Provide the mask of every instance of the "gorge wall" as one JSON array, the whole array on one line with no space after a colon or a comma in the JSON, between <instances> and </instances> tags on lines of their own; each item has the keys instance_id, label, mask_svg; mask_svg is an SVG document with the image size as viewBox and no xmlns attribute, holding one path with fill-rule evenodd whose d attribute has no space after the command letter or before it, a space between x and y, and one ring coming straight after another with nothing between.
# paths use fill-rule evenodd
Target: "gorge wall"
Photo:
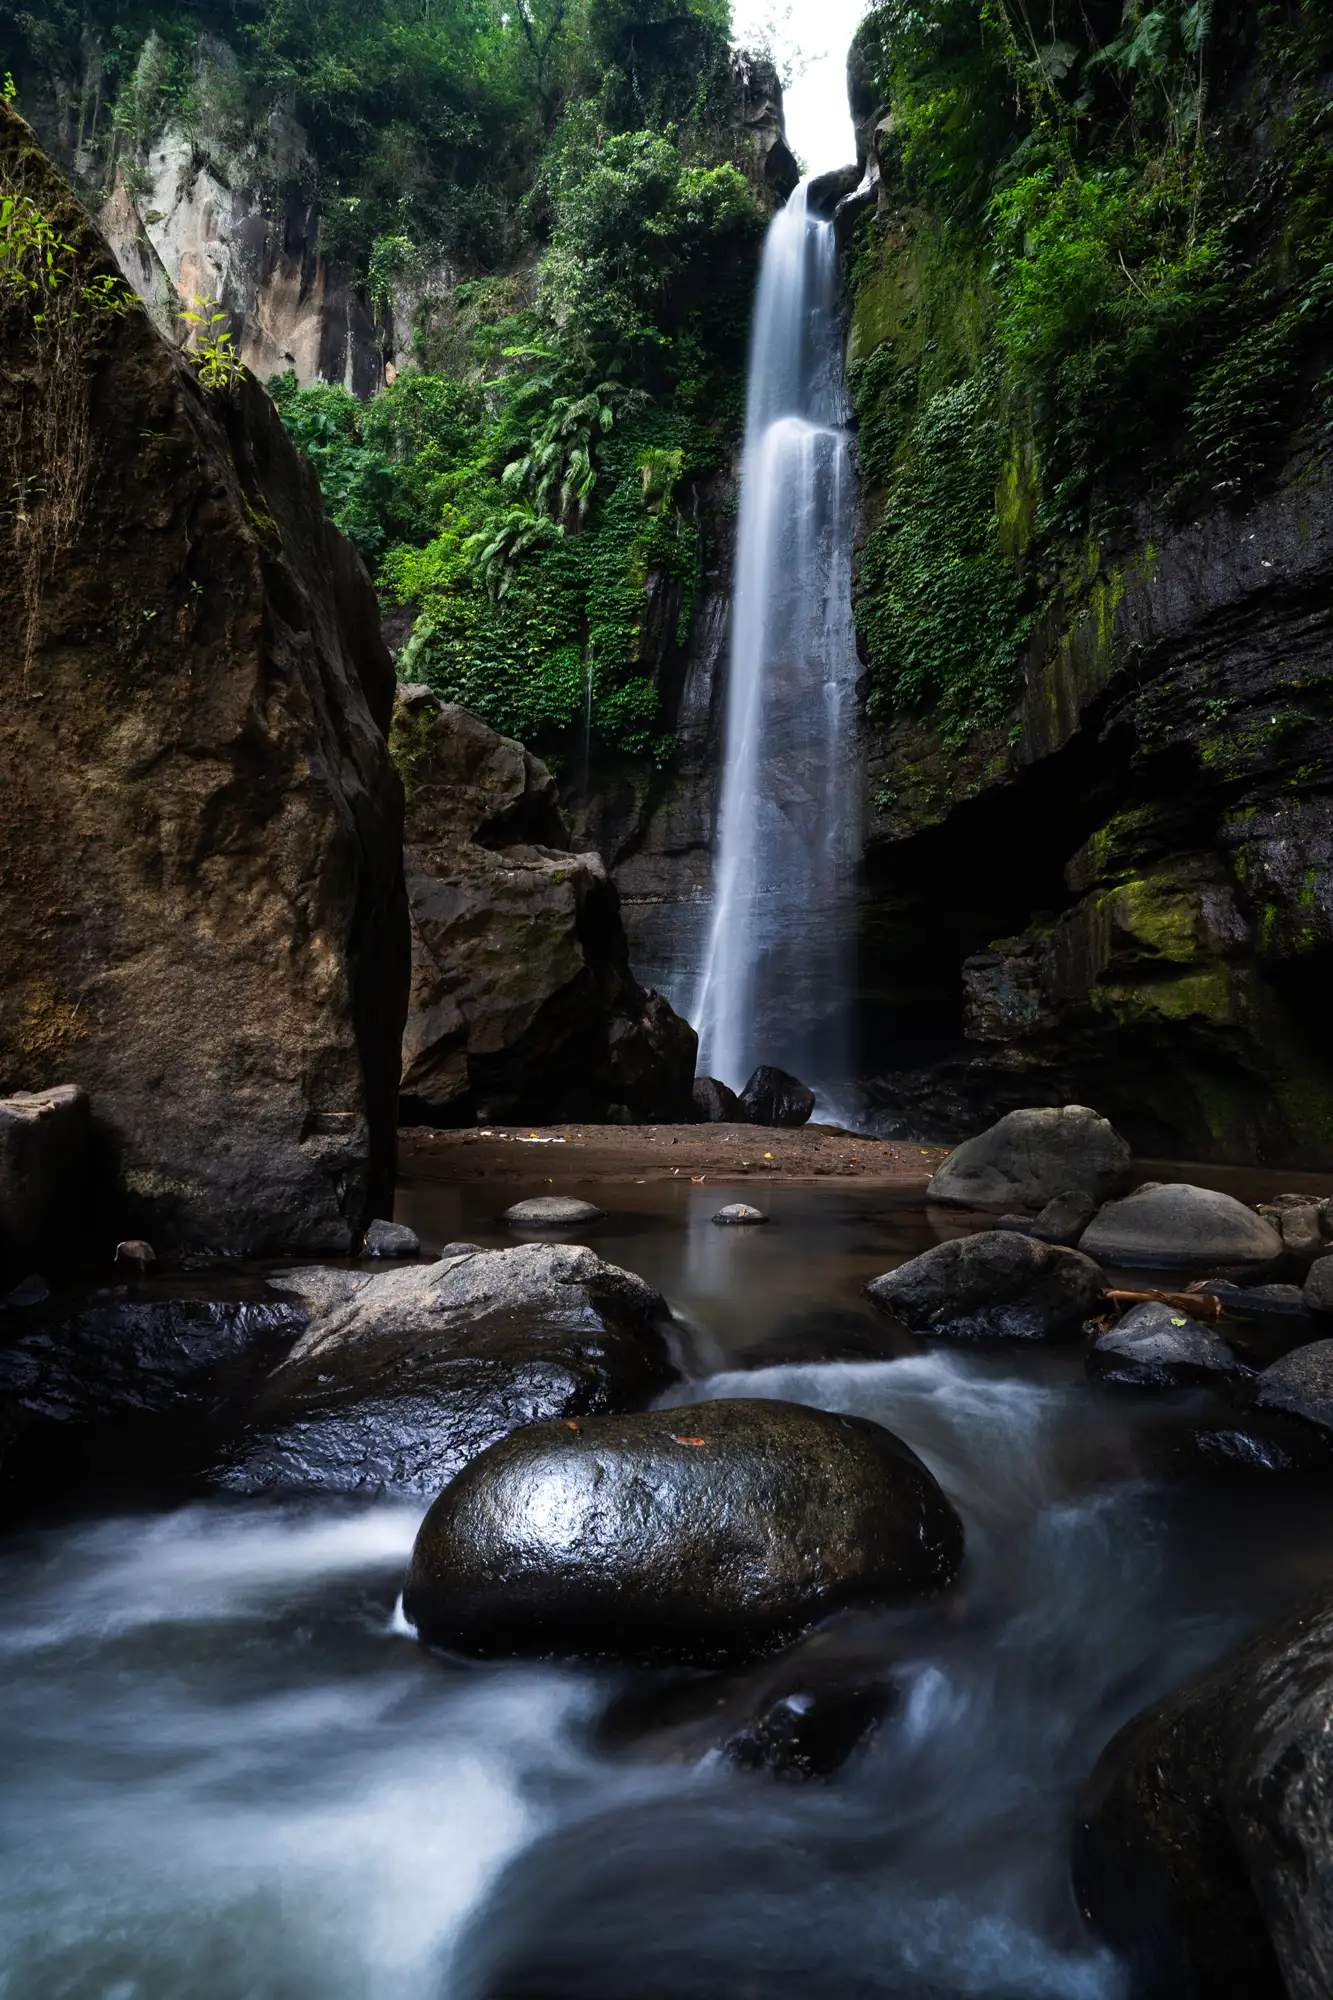
<instances>
[{"instance_id":1,"label":"gorge wall","mask_svg":"<svg viewBox=\"0 0 1333 2000\"><path fill-rule=\"evenodd\" d=\"M6 862L0 894L0 1091L78 1083L90 1097L103 1227L216 1251L349 1250L371 1215L387 1212L393 1186L399 1058L409 966L402 856L402 793L386 747L394 679L370 582L353 548L329 525L315 476L289 443L270 399L240 371L209 388L166 342L119 278L107 246L18 117L0 105L0 188L8 199L5 280L0 285L0 424L7 490L19 503L0 512L0 768Z\"/></svg>"},{"instance_id":2,"label":"gorge wall","mask_svg":"<svg viewBox=\"0 0 1333 2000\"><path fill-rule=\"evenodd\" d=\"M1157 192L1139 191L1132 157L1084 104L1078 133L1017 54L960 38L950 53L885 43L873 14L853 53L850 81L870 184L848 207L849 357L861 428L863 511L857 606L870 739L863 921L864 1058L884 1129L957 1139L1017 1104L1083 1101L1106 1113L1143 1153L1312 1166L1333 1163L1333 623L1333 496L1328 447L1329 288L1328 49L1306 20L1274 14L1264 30L1225 22L1194 60L1211 93L1182 153L1143 102L1138 157L1156 156ZM996 70L1017 84L1017 114L929 144L931 80L947 71L961 88ZM1094 90L1084 31L1060 17L1070 96ZM967 204L962 177L1013 159L1024 143L1037 170L1004 164L987 205ZM1162 73L1185 75L1185 50L1165 50Z\"/></svg>"}]
</instances>

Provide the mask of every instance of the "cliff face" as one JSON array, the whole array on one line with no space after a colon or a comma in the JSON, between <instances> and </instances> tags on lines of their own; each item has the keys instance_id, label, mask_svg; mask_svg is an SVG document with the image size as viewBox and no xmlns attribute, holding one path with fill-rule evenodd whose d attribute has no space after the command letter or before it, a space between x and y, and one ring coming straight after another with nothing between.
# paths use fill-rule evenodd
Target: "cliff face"
<instances>
[{"instance_id":1,"label":"cliff face","mask_svg":"<svg viewBox=\"0 0 1333 2000\"><path fill-rule=\"evenodd\" d=\"M993 219L948 220L905 167L899 117L876 93L865 35L852 66L853 105L874 176L873 207L850 237L852 375L861 419L863 509L857 609L871 711L863 976L870 1090L888 1128L958 1139L1018 1104L1082 1101L1109 1115L1141 1152L1219 1160L1333 1165L1333 1049L1326 1024L1333 972L1333 485L1327 442L1323 224L1304 135L1322 100L1311 83L1292 85L1268 47L1239 42L1218 74L1213 156L1195 156L1197 235L1182 240L1179 291L1158 302L1159 265L1135 270L1127 169L1102 179L1124 211L1095 238L1090 198L1032 180L1026 238L996 238ZM1076 279L1104 299L1101 344L1036 319L1062 309ZM1046 303L1039 197L1069 205L1051 253L1073 258ZM1123 420L1070 387L1078 369L1126 400ZM1039 379L1031 357L1044 337L1059 357ZM1279 241L1288 245L1260 287L1249 282ZM1159 373L1135 384L1135 340ZM1062 185L1085 190L1096 178L1086 159Z\"/></svg>"},{"instance_id":2,"label":"cliff face","mask_svg":"<svg viewBox=\"0 0 1333 2000\"><path fill-rule=\"evenodd\" d=\"M0 295L0 423L8 487L23 503L0 514L0 766L6 863L0 895L0 1087L12 1091L67 1080L86 1087L115 1222L158 1241L251 1251L292 1247L342 1250L391 1197L399 1053L408 969L401 793L385 744L394 681L373 591L354 550L329 526L314 475L289 444L270 400L247 378L208 391L120 288L107 248L19 119L0 108L0 181L32 243L10 262L38 287L8 284Z\"/></svg>"}]
</instances>

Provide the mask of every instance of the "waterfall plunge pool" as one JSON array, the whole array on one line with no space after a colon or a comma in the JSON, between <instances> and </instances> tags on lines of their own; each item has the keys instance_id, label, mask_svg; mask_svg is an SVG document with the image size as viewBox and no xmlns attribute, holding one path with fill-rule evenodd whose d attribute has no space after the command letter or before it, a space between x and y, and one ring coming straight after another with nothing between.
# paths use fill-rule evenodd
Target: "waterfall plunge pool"
<instances>
[{"instance_id":1,"label":"waterfall plunge pool","mask_svg":"<svg viewBox=\"0 0 1333 2000\"><path fill-rule=\"evenodd\" d=\"M611 1215L591 1240L665 1290L682 1315L698 1374L673 1400L772 1394L881 1419L922 1453L965 1516L970 1554L960 1586L935 1604L839 1620L835 1642L890 1664L899 1696L876 1733L829 1782L792 1785L712 1759L664 1765L598 1734L608 1708L654 1685L646 1674L552 1665L459 1665L420 1650L394 1613L419 1510L390 1504L205 1502L160 1511L77 1513L12 1529L0 1541L0 1842L0 1993L8 2000L772 2000L1122 2000L1120 1970L1083 1932L1067 1883L1066 1844L1073 1793L1120 1722L1328 1572L1333 1498L1254 1481L1202 1490L1153 1478L1163 1405L1107 1398L1087 1384L1076 1351L963 1351L906 1342L888 1359L739 1366L818 1330L874 1325L859 1294L866 1278L936 1239L919 1200L871 1189L766 1188L772 1225L752 1232L713 1229L717 1190L616 1186L599 1192ZM498 1245L498 1188L409 1188L400 1212L435 1245L453 1235Z\"/></svg>"}]
</instances>

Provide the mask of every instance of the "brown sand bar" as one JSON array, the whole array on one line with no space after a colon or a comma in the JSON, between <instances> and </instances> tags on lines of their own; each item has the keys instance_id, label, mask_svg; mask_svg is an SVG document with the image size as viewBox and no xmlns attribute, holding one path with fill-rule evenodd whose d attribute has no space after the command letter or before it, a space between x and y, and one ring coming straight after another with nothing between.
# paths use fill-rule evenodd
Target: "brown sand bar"
<instances>
[{"instance_id":1,"label":"brown sand bar","mask_svg":"<svg viewBox=\"0 0 1333 2000\"><path fill-rule=\"evenodd\" d=\"M861 1138L835 1127L811 1124L794 1130L730 1124L609 1126L575 1125L498 1127L481 1129L407 1128L400 1133L399 1169L404 1177L456 1182L550 1179L558 1191L577 1183L686 1179L696 1182L844 1180L905 1187L923 1183L946 1155L947 1148Z\"/></svg>"}]
</instances>

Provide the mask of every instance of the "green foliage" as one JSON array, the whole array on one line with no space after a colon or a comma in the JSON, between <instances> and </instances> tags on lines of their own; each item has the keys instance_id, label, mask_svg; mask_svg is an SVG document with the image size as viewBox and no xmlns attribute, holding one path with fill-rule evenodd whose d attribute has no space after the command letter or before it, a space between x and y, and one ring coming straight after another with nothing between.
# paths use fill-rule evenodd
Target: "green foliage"
<instances>
[{"instance_id":1,"label":"green foliage","mask_svg":"<svg viewBox=\"0 0 1333 2000\"><path fill-rule=\"evenodd\" d=\"M905 437L888 485L883 512L863 554L858 622L875 681L871 710L883 716L890 707L935 707L947 741L960 742L977 725L998 719L1013 698L1019 653L1029 633L1022 581L1001 553L994 501L1003 437L992 401L993 383L981 372L931 399ZM875 379L863 373L859 386L863 397Z\"/></svg>"},{"instance_id":2,"label":"green foliage","mask_svg":"<svg viewBox=\"0 0 1333 2000\"><path fill-rule=\"evenodd\" d=\"M204 388L226 394L240 382L243 372L230 330L230 316L215 299L194 297L190 309L179 314L182 322L192 329L189 339L189 357Z\"/></svg>"},{"instance_id":3,"label":"green foliage","mask_svg":"<svg viewBox=\"0 0 1333 2000\"><path fill-rule=\"evenodd\" d=\"M950 737L994 713L1040 610L1068 614L1145 502L1177 512L1243 499L1280 467L1303 420L1324 435L1333 281L1333 115L1327 88L1333 34L1310 11L1111 0L1054 0L1038 12L1024 0L880 0L858 37L858 60L891 108L895 171L913 222L907 236L863 236L852 272L858 359L851 370L866 485L883 493L884 516L866 551L860 614L880 705L933 708ZM937 446L961 395L986 416L975 436L952 436L960 492L950 501ZM932 274L948 267L952 286L931 291Z\"/></svg>"}]
</instances>

